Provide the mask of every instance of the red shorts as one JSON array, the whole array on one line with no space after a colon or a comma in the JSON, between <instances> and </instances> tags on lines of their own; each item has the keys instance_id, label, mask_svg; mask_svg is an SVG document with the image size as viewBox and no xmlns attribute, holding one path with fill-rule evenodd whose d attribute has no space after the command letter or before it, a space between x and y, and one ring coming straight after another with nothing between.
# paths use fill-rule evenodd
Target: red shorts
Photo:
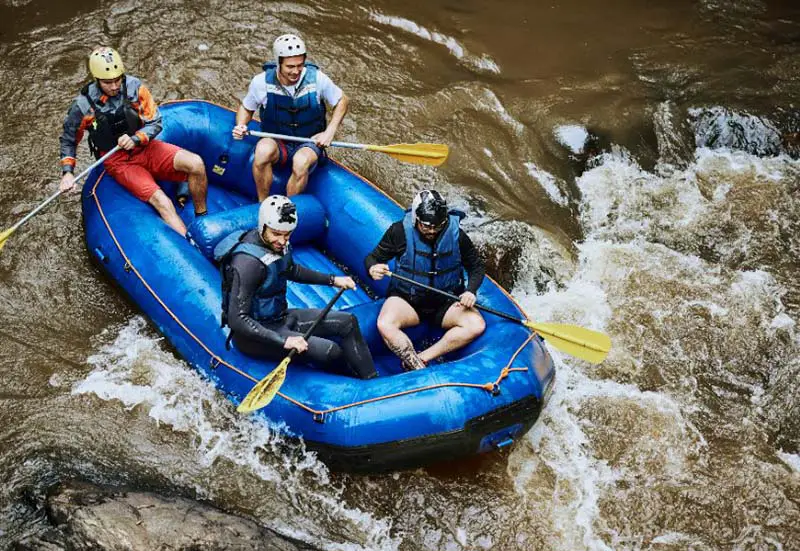
<instances>
[{"instance_id":1,"label":"red shorts","mask_svg":"<svg viewBox=\"0 0 800 551\"><path fill-rule=\"evenodd\" d=\"M144 147L137 147L132 152L120 151L111 156L104 164L106 171L120 184L140 200L147 202L155 192L160 189L155 180L162 180L180 182L187 180L187 174L174 168L174 156L182 149L177 146L157 140L152 140Z\"/></svg>"}]
</instances>

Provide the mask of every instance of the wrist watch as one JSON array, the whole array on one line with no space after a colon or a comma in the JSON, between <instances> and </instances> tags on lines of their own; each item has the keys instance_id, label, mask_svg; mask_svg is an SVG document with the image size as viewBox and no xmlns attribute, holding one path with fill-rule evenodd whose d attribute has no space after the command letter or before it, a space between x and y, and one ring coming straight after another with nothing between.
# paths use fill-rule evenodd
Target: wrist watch
<instances>
[{"instance_id":1,"label":"wrist watch","mask_svg":"<svg viewBox=\"0 0 800 551\"><path fill-rule=\"evenodd\" d=\"M329 284L330 286L334 286L335 282L335 277L337 277L333 274L330 274L329 277Z\"/></svg>"}]
</instances>

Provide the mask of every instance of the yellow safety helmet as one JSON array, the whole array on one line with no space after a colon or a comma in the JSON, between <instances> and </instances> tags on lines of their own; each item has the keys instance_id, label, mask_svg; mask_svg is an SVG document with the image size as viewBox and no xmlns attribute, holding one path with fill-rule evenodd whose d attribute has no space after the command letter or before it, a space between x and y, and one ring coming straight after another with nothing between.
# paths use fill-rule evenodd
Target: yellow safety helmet
<instances>
[{"instance_id":1,"label":"yellow safety helmet","mask_svg":"<svg viewBox=\"0 0 800 551\"><path fill-rule=\"evenodd\" d=\"M89 70L94 78L106 80L119 78L125 71L121 57L117 51L109 47L99 47L92 52L89 57Z\"/></svg>"}]
</instances>

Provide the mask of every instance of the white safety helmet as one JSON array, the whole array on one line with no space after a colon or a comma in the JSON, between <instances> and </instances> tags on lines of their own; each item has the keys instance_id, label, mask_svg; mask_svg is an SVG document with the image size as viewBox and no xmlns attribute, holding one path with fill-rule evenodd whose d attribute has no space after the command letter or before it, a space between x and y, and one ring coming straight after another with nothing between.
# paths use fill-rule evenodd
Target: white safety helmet
<instances>
[{"instance_id":1,"label":"white safety helmet","mask_svg":"<svg viewBox=\"0 0 800 551\"><path fill-rule=\"evenodd\" d=\"M264 232L265 226L273 230L280 231L292 231L296 228L298 219L296 206L288 197L281 195L271 195L261 203L258 214L258 226L260 234Z\"/></svg>"},{"instance_id":2,"label":"white safety helmet","mask_svg":"<svg viewBox=\"0 0 800 551\"><path fill-rule=\"evenodd\" d=\"M304 55L307 53L305 44L301 38L293 34L285 34L278 37L273 44L273 51L276 62L280 62L280 58L300 55Z\"/></svg>"}]
</instances>

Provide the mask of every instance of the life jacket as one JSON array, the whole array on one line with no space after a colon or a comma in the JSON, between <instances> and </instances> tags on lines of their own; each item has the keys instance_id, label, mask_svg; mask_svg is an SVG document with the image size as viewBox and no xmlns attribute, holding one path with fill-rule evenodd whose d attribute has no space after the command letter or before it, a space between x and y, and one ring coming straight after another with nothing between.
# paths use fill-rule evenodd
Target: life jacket
<instances>
[{"instance_id":1,"label":"life jacket","mask_svg":"<svg viewBox=\"0 0 800 551\"><path fill-rule=\"evenodd\" d=\"M249 314L253 318L262 323L279 320L285 313L288 307L286 296L287 279L284 274L291 264L292 254L288 243L283 255L276 254L262 243L256 229L245 232L240 230L227 236L218 243L214 250L214 259L219 262L222 282L222 302L221 327L228 326L228 310L233 279L233 270L230 265L235 254L247 254L259 260L266 267L266 276L254 295Z\"/></svg>"},{"instance_id":2,"label":"life jacket","mask_svg":"<svg viewBox=\"0 0 800 551\"><path fill-rule=\"evenodd\" d=\"M92 99L92 91L103 97L98 84L93 82L84 86L80 93L86 98L94 113L94 121L88 129L89 133L88 141L91 153L98 159L105 153L116 146L120 136L127 135L133 136L144 124L139 115L138 111L134 109L128 96L127 79L123 74L120 95L122 100L116 108L109 107L110 98L99 104ZM138 97L138 80L134 92Z\"/></svg>"},{"instance_id":3,"label":"life jacket","mask_svg":"<svg viewBox=\"0 0 800 551\"><path fill-rule=\"evenodd\" d=\"M408 210L403 220L406 242L406 250L396 263L395 272L399 275L453 294L461 294L464 289L464 278L459 243L460 221L465 215L462 211L450 210L448 214L448 222L444 229L438 234L433 244L425 242L415 227L412 213ZM390 282L390 291L395 290L412 299L429 296L430 292L419 287L394 278Z\"/></svg>"},{"instance_id":4,"label":"life jacket","mask_svg":"<svg viewBox=\"0 0 800 551\"><path fill-rule=\"evenodd\" d=\"M310 63L305 63L305 72L296 86L294 96L278 81L278 65L273 62L268 62L263 65L267 89L267 96L266 105L262 105L259 111L262 131L301 137L310 137L325 130L326 126L326 107L317 90L317 81L318 67Z\"/></svg>"}]
</instances>

